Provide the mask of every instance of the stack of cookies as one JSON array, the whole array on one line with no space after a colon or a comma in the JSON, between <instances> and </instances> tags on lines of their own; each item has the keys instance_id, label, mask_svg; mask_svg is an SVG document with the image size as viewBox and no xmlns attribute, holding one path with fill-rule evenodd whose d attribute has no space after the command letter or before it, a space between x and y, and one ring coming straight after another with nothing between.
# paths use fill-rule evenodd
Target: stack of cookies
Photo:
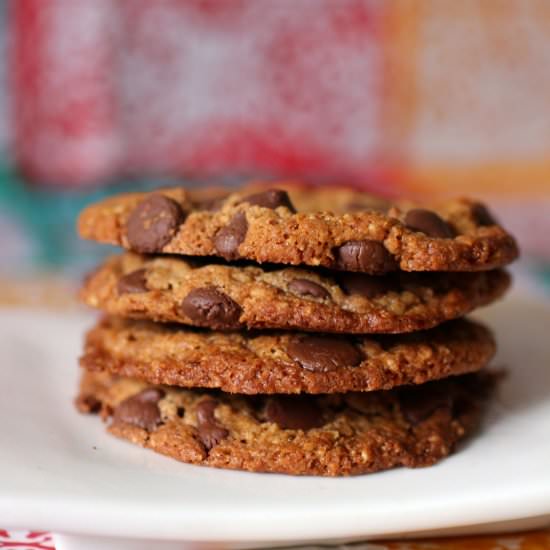
<instances>
[{"instance_id":1,"label":"stack of cookies","mask_svg":"<svg viewBox=\"0 0 550 550\"><path fill-rule=\"evenodd\" d=\"M474 430L494 384L494 376L484 369L496 350L490 330L462 316L503 296L509 285L509 275L500 268L515 259L518 253L514 239L499 226L482 204L462 198L426 208L404 202L392 204L364 193L334 188L310 189L286 183L267 189L256 184L233 193L220 189L189 190L174 188L147 193L121 195L88 207L78 219L81 237L124 247L128 251L109 259L87 277L80 294L83 301L107 314L87 333L81 362L84 369L76 403L81 412L99 412L112 434L184 462L253 471L336 476L371 472L403 465L411 467L430 465L449 454L458 441Z\"/></svg>"}]
</instances>

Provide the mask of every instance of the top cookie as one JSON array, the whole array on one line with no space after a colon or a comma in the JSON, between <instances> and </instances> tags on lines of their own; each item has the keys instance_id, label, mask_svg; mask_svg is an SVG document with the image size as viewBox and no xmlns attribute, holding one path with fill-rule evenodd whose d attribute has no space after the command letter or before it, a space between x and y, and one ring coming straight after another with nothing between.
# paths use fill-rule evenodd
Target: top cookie
<instances>
[{"instance_id":1,"label":"top cookie","mask_svg":"<svg viewBox=\"0 0 550 550\"><path fill-rule=\"evenodd\" d=\"M295 265L321 266L341 270L380 274L400 269L406 271L475 271L492 269L509 263L517 257L518 251L514 238L496 223L484 205L467 199L453 200L426 208L402 201L391 204L362 192L334 188L310 189L282 182L269 190L256 184L227 195L225 191L209 189L191 191L180 188L163 189L149 193L124 194L90 206L81 213L78 223L79 234L84 238L117 245L142 253L166 253L199 256L219 256L229 260L241 259Z\"/></svg>"}]
</instances>

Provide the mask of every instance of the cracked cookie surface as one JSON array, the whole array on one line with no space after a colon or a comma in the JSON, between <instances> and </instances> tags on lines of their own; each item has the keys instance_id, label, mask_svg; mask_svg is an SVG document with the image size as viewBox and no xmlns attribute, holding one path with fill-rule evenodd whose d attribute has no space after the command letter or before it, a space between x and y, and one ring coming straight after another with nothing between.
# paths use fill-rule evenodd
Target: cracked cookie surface
<instances>
[{"instance_id":1,"label":"cracked cookie surface","mask_svg":"<svg viewBox=\"0 0 550 550\"><path fill-rule=\"evenodd\" d=\"M120 318L104 318L86 334L84 352L79 362L85 369L139 378L153 383L190 387L218 388L228 392L248 394L297 393L332 393L386 389L405 384L421 384L430 380L479 370L487 364L495 352L495 344L492 334L483 325L462 319L449 322L427 331L395 335L348 336L289 332L218 332L144 321L125 320Z\"/></svg>"},{"instance_id":2,"label":"cracked cookie surface","mask_svg":"<svg viewBox=\"0 0 550 550\"><path fill-rule=\"evenodd\" d=\"M451 200L437 205L421 206L402 201L391 204L365 193L337 188L310 189L287 183L272 184L269 190L257 182L229 195L222 191L209 189L191 191L180 188L161 189L155 192L123 194L87 207L79 216L78 229L81 237L124 247L142 253L162 253L198 256L220 256L227 260L246 259L261 263L267 262L291 265L321 266L339 270L381 274L400 269L406 271L472 271L487 270L506 265L517 257L518 251L514 238L499 226L483 204L465 199Z\"/></svg>"},{"instance_id":3,"label":"cracked cookie surface","mask_svg":"<svg viewBox=\"0 0 550 550\"><path fill-rule=\"evenodd\" d=\"M149 256L127 253L109 259L88 277L80 293L83 302L113 315L130 318L179 323L221 330L241 328L258 329L285 329L342 333L401 333L430 328L448 320L460 317L499 298L509 287L509 276L502 270L472 273L396 273L383 276L325 271L288 267L269 269L256 266L241 266L200 262L189 258L158 256Z\"/></svg>"},{"instance_id":4,"label":"cracked cookie surface","mask_svg":"<svg viewBox=\"0 0 550 550\"><path fill-rule=\"evenodd\" d=\"M81 413L97 412L109 423L109 433L183 462L220 468L302 475L340 476L373 472L400 466L419 467L432 465L452 452L457 442L472 432L478 425L483 407L494 385L495 376L484 372L453 377L419 386L411 386L389 391L311 396L240 396L202 390L188 390L166 386L152 386L137 380L100 373L84 372L76 404Z\"/></svg>"}]
</instances>

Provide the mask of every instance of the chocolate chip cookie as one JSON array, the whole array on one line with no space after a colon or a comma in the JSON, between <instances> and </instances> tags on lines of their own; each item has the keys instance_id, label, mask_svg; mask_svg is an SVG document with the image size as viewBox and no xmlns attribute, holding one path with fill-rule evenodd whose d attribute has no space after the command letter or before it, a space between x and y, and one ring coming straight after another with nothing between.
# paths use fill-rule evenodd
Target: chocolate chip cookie
<instances>
[{"instance_id":1,"label":"chocolate chip cookie","mask_svg":"<svg viewBox=\"0 0 550 550\"><path fill-rule=\"evenodd\" d=\"M348 333L399 333L430 328L444 321L459 317L500 297L509 286L509 276L502 270L471 273L397 273L380 276L356 273L332 272L289 267L272 269L258 267L207 263L175 256L149 256L128 253L111 258L87 279L79 295L86 304L123 317L181 323L221 330L241 328L258 329L266 328Z\"/></svg>"},{"instance_id":2,"label":"chocolate chip cookie","mask_svg":"<svg viewBox=\"0 0 550 550\"><path fill-rule=\"evenodd\" d=\"M495 351L495 343L490 331L481 325L467 320L456 320L426 331L398 335L350 336L285 332L215 332L147 321L136 321L106 317L88 332L80 364L86 369L139 378L155 384L165 384L186 387L218 388L228 392L246 394L301 393L333 393L386 389L405 384L421 384L429 380L480 370L488 363Z\"/></svg>"},{"instance_id":3,"label":"chocolate chip cookie","mask_svg":"<svg viewBox=\"0 0 550 550\"><path fill-rule=\"evenodd\" d=\"M515 241L494 219L485 206L478 202L462 199L426 207L400 201L390 204L364 193L330 188L317 190L281 183L269 189L256 185L228 195L210 190L190 191L180 188L163 189L152 193L124 194L85 208L79 219L78 228L82 237L105 243L116 244L140 253L166 253L199 256L218 256L227 260L246 259L261 263L267 262L297 265L322 266L333 269L379 275L400 269L406 271L480 271L503 266L516 258L518 253Z\"/></svg>"},{"instance_id":4,"label":"chocolate chip cookie","mask_svg":"<svg viewBox=\"0 0 550 550\"><path fill-rule=\"evenodd\" d=\"M472 432L478 424L482 410L494 386L495 377L487 373L468 374L418 386L410 386L388 391L310 396L240 396L202 390L188 390L166 386L153 386L134 379L114 376L106 373L85 372L76 403L81 412L98 412L109 424L109 433L183 462L221 468L302 475L340 476L368 473L400 466L418 467L431 465L451 453L457 442Z\"/></svg>"}]
</instances>

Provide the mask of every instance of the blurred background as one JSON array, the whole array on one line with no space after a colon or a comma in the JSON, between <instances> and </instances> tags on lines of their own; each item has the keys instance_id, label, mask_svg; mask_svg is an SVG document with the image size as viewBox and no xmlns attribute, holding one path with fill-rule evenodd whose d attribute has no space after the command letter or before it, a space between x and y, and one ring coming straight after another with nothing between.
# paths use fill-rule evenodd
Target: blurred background
<instances>
[{"instance_id":1,"label":"blurred background","mask_svg":"<svg viewBox=\"0 0 550 550\"><path fill-rule=\"evenodd\" d=\"M199 185L213 182L234 185L246 177L303 177L322 184L328 182L357 186L391 196L408 195L431 199L448 195L472 195L488 201L505 226L520 237L523 267L537 284L545 285L550 257L550 4L547 0L337 0L0 0L0 277L4 280L78 276L109 250L77 239L73 228L77 212L86 204L110 193L176 183Z\"/></svg>"}]
</instances>

